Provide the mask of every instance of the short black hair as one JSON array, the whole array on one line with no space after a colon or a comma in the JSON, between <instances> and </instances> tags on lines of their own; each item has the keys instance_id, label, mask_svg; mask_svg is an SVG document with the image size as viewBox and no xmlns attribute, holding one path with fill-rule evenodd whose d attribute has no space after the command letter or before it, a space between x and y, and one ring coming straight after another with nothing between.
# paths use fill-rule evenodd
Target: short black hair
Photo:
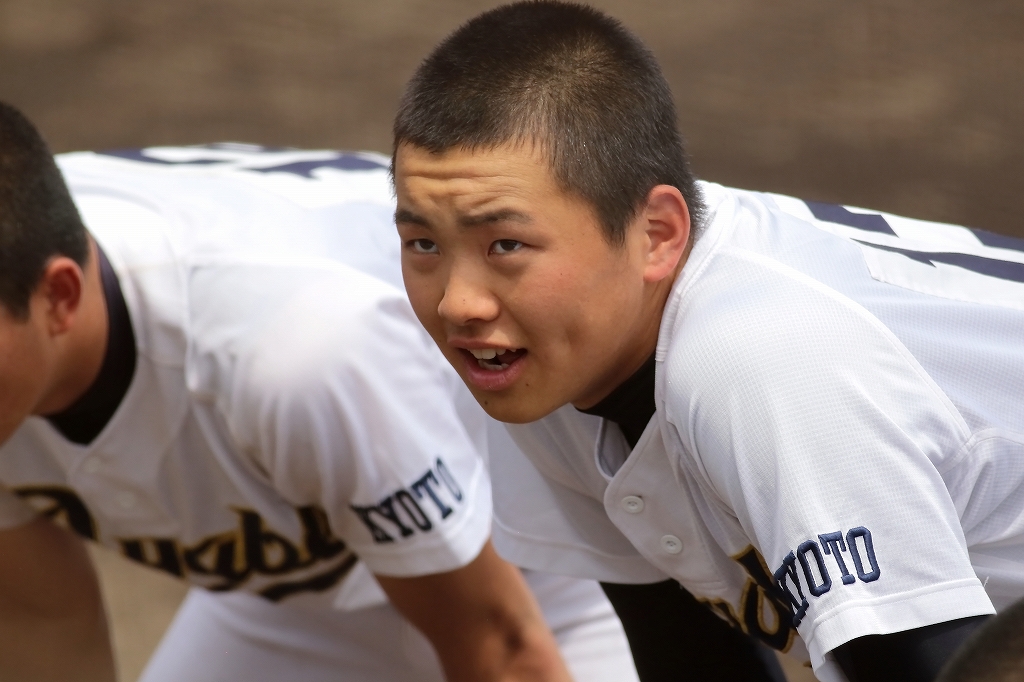
<instances>
[{"instance_id":1,"label":"short black hair","mask_svg":"<svg viewBox=\"0 0 1024 682\"><path fill-rule=\"evenodd\" d=\"M553 176L563 189L582 197L593 206L611 244L622 244L627 227L654 186L664 184L678 187L688 205L694 232L699 229L706 209L691 171L679 131L671 92L651 51L617 21L585 5L543 0L506 5L474 17L444 40L422 63L406 88L394 123L394 153L404 142L438 154L454 148L486 149L509 143L539 142L548 154Z\"/></svg>"},{"instance_id":2,"label":"short black hair","mask_svg":"<svg viewBox=\"0 0 1024 682\"><path fill-rule=\"evenodd\" d=\"M89 253L87 232L62 176L47 145L31 122L14 107L0 101L0 302L15 318L24 319L28 314L29 301L49 260L58 255L70 257L84 267Z\"/></svg>"},{"instance_id":3,"label":"short black hair","mask_svg":"<svg viewBox=\"0 0 1024 682\"><path fill-rule=\"evenodd\" d=\"M1017 682L1024 679L1024 599L1004 610L973 632L969 638L948 662L936 682Z\"/></svg>"}]
</instances>

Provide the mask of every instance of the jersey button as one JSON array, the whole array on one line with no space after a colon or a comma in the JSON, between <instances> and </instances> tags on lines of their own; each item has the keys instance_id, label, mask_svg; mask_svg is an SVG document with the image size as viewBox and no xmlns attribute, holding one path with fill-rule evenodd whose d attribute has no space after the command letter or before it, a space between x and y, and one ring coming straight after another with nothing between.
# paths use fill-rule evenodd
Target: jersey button
<instances>
[{"instance_id":1,"label":"jersey button","mask_svg":"<svg viewBox=\"0 0 1024 682\"><path fill-rule=\"evenodd\" d=\"M662 549L669 554L679 554L682 550L682 544L679 538L673 535L663 535L660 541Z\"/></svg>"},{"instance_id":2,"label":"jersey button","mask_svg":"<svg viewBox=\"0 0 1024 682\"><path fill-rule=\"evenodd\" d=\"M634 514L642 512L645 505L643 499L638 496L630 495L625 497L621 501L621 506L627 513Z\"/></svg>"}]
</instances>

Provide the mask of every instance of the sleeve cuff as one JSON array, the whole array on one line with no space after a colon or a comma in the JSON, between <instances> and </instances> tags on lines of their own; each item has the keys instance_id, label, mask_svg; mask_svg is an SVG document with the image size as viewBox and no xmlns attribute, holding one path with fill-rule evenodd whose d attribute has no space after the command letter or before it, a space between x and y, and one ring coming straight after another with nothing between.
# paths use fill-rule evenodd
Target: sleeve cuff
<instances>
[{"instance_id":1,"label":"sleeve cuff","mask_svg":"<svg viewBox=\"0 0 1024 682\"><path fill-rule=\"evenodd\" d=\"M477 557L491 534L491 498L489 482L482 467L477 468L474 480L467 492L468 504L459 511L459 517L450 525L444 525L443 534L423 538L420 542L399 547L393 546L386 549L380 545L354 549L372 573L393 577L412 577L450 571L463 567Z\"/></svg>"},{"instance_id":2,"label":"sleeve cuff","mask_svg":"<svg viewBox=\"0 0 1024 682\"><path fill-rule=\"evenodd\" d=\"M923 588L912 592L871 600L860 600L843 604L809 625L809 631L801 628L801 636L804 640L816 675L821 679L839 679L828 673L838 671L836 664L825 654L849 641L866 635L899 632L942 622L979 615L994 614L995 610L978 579L969 578Z\"/></svg>"}]
</instances>

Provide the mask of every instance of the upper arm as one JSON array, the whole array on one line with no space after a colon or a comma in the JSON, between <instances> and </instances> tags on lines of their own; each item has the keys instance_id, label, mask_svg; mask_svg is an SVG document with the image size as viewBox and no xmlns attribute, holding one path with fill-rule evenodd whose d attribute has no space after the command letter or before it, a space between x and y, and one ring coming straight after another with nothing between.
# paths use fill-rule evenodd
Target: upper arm
<instances>
[{"instance_id":1,"label":"upper arm","mask_svg":"<svg viewBox=\"0 0 1024 682\"><path fill-rule=\"evenodd\" d=\"M727 300L717 298L718 310L704 309L687 319L690 355L670 369L668 381L684 389L669 399L669 417L691 455L683 463L717 507L722 525L732 528L760 551L793 613L793 619L817 668L828 652L847 641L865 635L911 629L947 620L992 612L991 604L972 568L958 513L940 472L943 464L958 455L969 435L960 415L907 351L881 324L856 305L788 274L753 268L759 286Z\"/></svg>"}]
</instances>

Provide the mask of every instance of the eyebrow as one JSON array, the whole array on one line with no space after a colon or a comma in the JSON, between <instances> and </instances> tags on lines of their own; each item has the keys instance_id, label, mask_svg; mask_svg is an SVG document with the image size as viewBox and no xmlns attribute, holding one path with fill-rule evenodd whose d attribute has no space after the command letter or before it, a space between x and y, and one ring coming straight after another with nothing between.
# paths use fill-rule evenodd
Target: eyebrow
<instances>
[{"instance_id":1,"label":"eyebrow","mask_svg":"<svg viewBox=\"0 0 1024 682\"><path fill-rule=\"evenodd\" d=\"M428 222L423 218L404 208L399 208L395 211L394 218L395 224L403 223L412 224L429 227Z\"/></svg>"},{"instance_id":2,"label":"eyebrow","mask_svg":"<svg viewBox=\"0 0 1024 682\"><path fill-rule=\"evenodd\" d=\"M487 223L506 222L528 223L532 221L529 216L523 212L512 209L501 209L501 210L473 215L461 216L459 220L460 225L467 227L471 227Z\"/></svg>"},{"instance_id":3,"label":"eyebrow","mask_svg":"<svg viewBox=\"0 0 1024 682\"><path fill-rule=\"evenodd\" d=\"M531 219L526 213L512 209L504 209L495 211L473 215L460 216L459 224L464 227L473 227L487 223L504 222L531 223ZM403 223L416 225L429 228L430 224L426 219L407 209L400 208L395 211L394 217L396 224Z\"/></svg>"}]
</instances>

